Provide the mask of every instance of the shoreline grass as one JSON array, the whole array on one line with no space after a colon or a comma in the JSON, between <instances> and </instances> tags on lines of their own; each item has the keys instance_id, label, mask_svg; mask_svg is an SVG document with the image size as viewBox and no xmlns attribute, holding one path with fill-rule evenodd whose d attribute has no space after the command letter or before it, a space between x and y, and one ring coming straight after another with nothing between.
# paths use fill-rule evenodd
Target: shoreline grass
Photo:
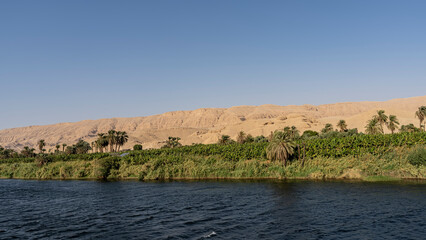
<instances>
[{"instance_id":1,"label":"shoreline grass","mask_svg":"<svg viewBox=\"0 0 426 240\"><path fill-rule=\"evenodd\" d=\"M97 179L118 180L164 180L249 179L275 179L279 180L290 179L325 180L357 180L369 182L390 181L396 181L408 179L426 180L426 167L422 165L411 165L407 157L417 149L394 149L388 153L381 155L366 154L358 157L350 156L335 158L318 157L304 161L294 160L284 168L281 162L264 159L256 159L232 161L224 159L219 155L206 156L193 154L183 154L179 156L160 155L140 161L135 161L132 156L122 158L113 156L90 160L84 160L74 159L70 161L57 161L47 163L41 166L34 162L13 162L0 164L0 178L7 179L27 179L78 180L93 180Z\"/></svg>"}]
</instances>

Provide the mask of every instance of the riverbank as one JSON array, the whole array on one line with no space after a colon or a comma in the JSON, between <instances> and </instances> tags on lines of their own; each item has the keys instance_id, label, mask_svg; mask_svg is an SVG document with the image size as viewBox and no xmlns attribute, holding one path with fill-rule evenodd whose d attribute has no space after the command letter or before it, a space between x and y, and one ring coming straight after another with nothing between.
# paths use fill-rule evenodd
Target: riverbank
<instances>
[{"instance_id":1,"label":"riverbank","mask_svg":"<svg viewBox=\"0 0 426 240\"><path fill-rule=\"evenodd\" d=\"M33 179L94 179L125 180L129 179L150 180L190 179L194 180L201 179L335 179L357 179L365 181L390 181L402 179L421 179L426 180L426 167L422 165L412 165L407 158L417 149L399 149L380 155L367 154L355 157L351 156L336 158L319 157L303 161L295 159L284 167L281 162L264 159L258 159L231 161L223 159L220 155L205 156L193 154L183 154L179 156L160 155L139 162L132 155L124 157L112 156L91 160L82 160L76 159L65 161L46 162L41 165L39 161L29 162L0 163L0 178Z\"/></svg>"}]
</instances>

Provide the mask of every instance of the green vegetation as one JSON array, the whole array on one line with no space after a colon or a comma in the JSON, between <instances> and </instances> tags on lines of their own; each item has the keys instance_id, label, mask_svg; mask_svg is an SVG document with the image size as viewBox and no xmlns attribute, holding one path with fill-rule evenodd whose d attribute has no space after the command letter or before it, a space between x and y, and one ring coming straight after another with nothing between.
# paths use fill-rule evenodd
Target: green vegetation
<instances>
[{"instance_id":1,"label":"green vegetation","mask_svg":"<svg viewBox=\"0 0 426 240\"><path fill-rule=\"evenodd\" d=\"M144 147L140 144L137 144L133 146L133 150L142 150L143 148Z\"/></svg>"},{"instance_id":2,"label":"green vegetation","mask_svg":"<svg viewBox=\"0 0 426 240\"><path fill-rule=\"evenodd\" d=\"M319 157L305 160L304 162L293 159L284 168L281 161L271 161L265 158L253 159L243 159L231 161L218 154L207 156L199 154L186 154L182 151L173 154L170 152L180 148L172 149L133 151L129 155L121 157L97 154L97 158L91 160L87 159L79 159L64 161L59 161L50 159L44 160L41 164L34 161L22 161L6 163L0 163L0 177L5 178L48 179L134 179L146 180L187 178L192 179L215 178L280 178L341 179L387 180L405 178L426 178L426 169L424 165L417 166L410 163L408 157L418 150L406 148L396 149L385 154L381 155L366 154L358 157L348 156L337 158ZM196 152L200 146L195 146ZM186 152L191 152L188 148Z\"/></svg>"},{"instance_id":3,"label":"green vegetation","mask_svg":"<svg viewBox=\"0 0 426 240\"><path fill-rule=\"evenodd\" d=\"M39 140L38 142L38 146L40 153L46 152L45 151L44 147L46 146L45 140L41 139L43 140Z\"/></svg>"},{"instance_id":4,"label":"green vegetation","mask_svg":"<svg viewBox=\"0 0 426 240\"><path fill-rule=\"evenodd\" d=\"M165 141L165 145L162 146L162 148L177 148L182 146L182 145L179 141L182 139L178 137L169 137L167 141Z\"/></svg>"},{"instance_id":5,"label":"green vegetation","mask_svg":"<svg viewBox=\"0 0 426 240\"><path fill-rule=\"evenodd\" d=\"M417 128L414 126L415 125L411 123L411 124L406 125L402 125L400 129L400 132L422 132L422 129L421 128Z\"/></svg>"},{"instance_id":6,"label":"green vegetation","mask_svg":"<svg viewBox=\"0 0 426 240\"><path fill-rule=\"evenodd\" d=\"M396 116L394 115L386 116L384 110L379 110L378 112L377 110L377 115L374 115L371 120L368 121L366 127L365 125L366 133L369 134L383 134L384 130L383 125L384 125L390 130L392 134L398 129L399 123L399 122Z\"/></svg>"},{"instance_id":7,"label":"green vegetation","mask_svg":"<svg viewBox=\"0 0 426 240\"><path fill-rule=\"evenodd\" d=\"M327 133L333 131L333 129L332 124L328 123L327 123L323 129L322 128L321 133Z\"/></svg>"},{"instance_id":8,"label":"green vegetation","mask_svg":"<svg viewBox=\"0 0 426 240\"><path fill-rule=\"evenodd\" d=\"M85 141L81 140L80 139L77 143L71 146L68 146L65 151L66 154L84 154L88 152L88 151L92 149L89 143ZM56 153L58 153L57 151Z\"/></svg>"},{"instance_id":9,"label":"green vegetation","mask_svg":"<svg viewBox=\"0 0 426 240\"><path fill-rule=\"evenodd\" d=\"M283 130L284 135L285 135L290 139L295 139L299 138L300 134L299 136L299 130L294 126L290 127L285 127ZM275 136L275 134L273 134L272 137L273 139Z\"/></svg>"},{"instance_id":10,"label":"green vegetation","mask_svg":"<svg viewBox=\"0 0 426 240\"><path fill-rule=\"evenodd\" d=\"M418 124L420 125L419 128L421 129L423 126L423 131L425 131L426 130L425 126L426 124L422 125L422 123L426 117L426 106L423 106L419 107L417 111L415 113L415 117L417 117L418 118L420 123Z\"/></svg>"},{"instance_id":11,"label":"green vegetation","mask_svg":"<svg viewBox=\"0 0 426 240\"><path fill-rule=\"evenodd\" d=\"M392 134L393 134L396 129L398 129L399 122L396 116L394 115L390 115L389 118L389 120L387 124L388 129L390 130Z\"/></svg>"},{"instance_id":12,"label":"green vegetation","mask_svg":"<svg viewBox=\"0 0 426 240\"><path fill-rule=\"evenodd\" d=\"M372 119L368 121L367 125L365 126L365 130L366 134L378 134L383 133L378 120L377 118L372 118Z\"/></svg>"},{"instance_id":13,"label":"green vegetation","mask_svg":"<svg viewBox=\"0 0 426 240\"><path fill-rule=\"evenodd\" d=\"M340 132L345 132L347 129L347 125L345 120L339 120L339 123L338 121L337 126L340 130Z\"/></svg>"},{"instance_id":14,"label":"green vegetation","mask_svg":"<svg viewBox=\"0 0 426 240\"><path fill-rule=\"evenodd\" d=\"M372 118L376 119L378 124L379 124L380 128L380 132L383 133L384 133L384 130L383 125L387 124L388 120L388 116L386 114L385 116L385 111L383 110L379 110L378 112L377 110L377 115Z\"/></svg>"},{"instance_id":15,"label":"green vegetation","mask_svg":"<svg viewBox=\"0 0 426 240\"><path fill-rule=\"evenodd\" d=\"M407 158L409 163L416 166L426 166L426 148L421 146L420 146L409 154L408 154Z\"/></svg>"},{"instance_id":16,"label":"green vegetation","mask_svg":"<svg viewBox=\"0 0 426 240\"><path fill-rule=\"evenodd\" d=\"M417 145L424 145L426 142L426 135L425 131L420 133L408 133L371 135L359 134L345 137L343 132L341 137L325 138L313 138L305 140L297 140L297 143L302 144L302 143L306 144L306 156L310 158L320 157L332 157L355 156L359 156L368 153L376 155L386 153L397 147L402 147L406 146L409 147Z\"/></svg>"},{"instance_id":17,"label":"green vegetation","mask_svg":"<svg viewBox=\"0 0 426 240\"><path fill-rule=\"evenodd\" d=\"M40 140L37 145L40 153L36 154L34 148L24 147L20 153L13 150L0 147L0 178L75 179L83 178L102 179L137 179L211 178L360 178L369 181L378 181L405 178L426 179L426 132L421 128L417 128L412 124L400 126L399 133L394 133L400 123L395 115L386 116L384 110L379 110L366 125L366 134L358 133L358 129L349 129L344 120L338 121L336 131L331 124L326 124L320 133L310 130L301 133L294 125L271 133L270 137L260 136L254 137L241 131L234 142L229 135L222 135L216 144L194 144L190 146L182 146L180 137L168 137L161 149L143 149L141 144L134 145L133 150L126 150L127 154L119 155L120 149L128 139L127 133L113 130L99 134L95 142L89 143L81 140L72 145L62 144L62 151L60 151L61 144L56 144L54 153L45 154L46 141ZM416 113L422 127L424 105ZM384 134L383 126L387 127L393 134Z\"/></svg>"},{"instance_id":18,"label":"green vegetation","mask_svg":"<svg viewBox=\"0 0 426 240\"><path fill-rule=\"evenodd\" d=\"M381 135L368 135L360 134L347 137L343 131L338 137L330 138L299 138L292 141L284 131L276 131L270 145L266 142L237 144L198 144L173 148L154 149L131 151L124 157L113 156L109 153L68 154L43 154L35 157L0 159L0 178L78 179L82 178L101 179L137 179L210 178L312 178L316 179L331 178L359 178L369 180L381 180L393 178L426 178L425 156L426 133L404 133ZM282 156L287 156L286 163L284 167ZM268 159L267 148L276 154L271 153Z\"/></svg>"},{"instance_id":19,"label":"green vegetation","mask_svg":"<svg viewBox=\"0 0 426 240\"><path fill-rule=\"evenodd\" d=\"M285 166L286 166L286 162L289 158L294 152L294 143L291 139L295 136L293 131L289 132L286 132L276 131L273 135L272 139L270 143L266 148L267 156L269 159L274 160L282 161L284 165Z\"/></svg>"},{"instance_id":20,"label":"green vegetation","mask_svg":"<svg viewBox=\"0 0 426 240\"><path fill-rule=\"evenodd\" d=\"M218 140L218 144L223 145L225 145L234 143L236 142L232 140L229 135L222 135L220 139Z\"/></svg>"},{"instance_id":21,"label":"green vegetation","mask_svg":"<svg viewBox=\"0 0 426 240\"><path fill-rule=\"evenodd\" d=\"M319 136L319 133L315 131L309 130L305 130L307 131L304 131L301 137L304 139L312 138L315 137Z\"/></svg>"},{"instance_id":22,"label":"green vegetation","mask_svg":"<svg viewBox=\"0 0 426 240\"><path fill-rule=\"evenodd\" d=\"M268 140L265 136L261 135L256 137L255 137L253 141L253 142L260 143L264 143L268 142Z\"/></svg>"}]
</instances>

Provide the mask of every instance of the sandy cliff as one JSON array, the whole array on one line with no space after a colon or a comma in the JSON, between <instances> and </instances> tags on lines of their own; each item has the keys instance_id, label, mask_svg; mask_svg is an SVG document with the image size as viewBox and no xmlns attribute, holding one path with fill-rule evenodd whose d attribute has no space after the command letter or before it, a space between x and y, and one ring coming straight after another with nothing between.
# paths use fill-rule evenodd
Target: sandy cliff
<instances>
[{"instance_id":1,"label":"sandy cliff","mask_svg":"<svg viewBox=\"0 0 426 240\"><path fill-rule=\"evenodd\" d=\"M47 143L46 149L52 148L57 144L65 143L69 145L74 143L80 139L90 142L95 140L97 133L106 132L110 129L125 131L129 134L129 141L123 148L129 148L137 143L143 144L145 148L153 148L161 146L161 142L169 136L181 136L183 144L202 143L215 143L223 133L235 138L239 131L244 131L254 136L261 135L267 135L272 131L294 125L302 132L308 129L319 131L327 123L331 123L335 126L339 119L345 119L349 128L357 128L362 132L367 121L379 109L385 110L387 115L392 114L397 116L401 124L413 123L417 126L419 121L414 117L414 113L420 105L426 105L426 96L412 98L398 99L382 102L356 102L321 105L283 106L271 105L230 107L226 109L222 108L199 109L191 111L178 111L145 117L103 119L95 120L88 120L72 123L63 123L41 126L33 126L0 130L0 145L20 150L24 146L30 146L34 147L39 139L45 139Z\"/></svg>"}]
</instances>

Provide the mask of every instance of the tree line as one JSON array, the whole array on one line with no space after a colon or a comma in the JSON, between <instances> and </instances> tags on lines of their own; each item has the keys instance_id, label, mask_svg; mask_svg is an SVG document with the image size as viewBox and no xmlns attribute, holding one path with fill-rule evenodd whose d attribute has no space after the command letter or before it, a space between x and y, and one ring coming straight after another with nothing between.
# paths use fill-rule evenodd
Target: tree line
<instances>
[{"instance_id":1,"label":"tree line","mask_svg":"<svg viewBox=\"0 0 426 240\"><path fill-rule=\"evenodd\" d=\"M121 132L121 131L110 130L106 133L99 133L97 138L94 142L89 143L81 139L76 143L69 146L65 143L61 144L56 144L53 152L46 153L45 147L47 143L44 139L40 139L37 143L37 148L38 152L37 154L36 149L26 146L19 152L12 149L6 149L0 146L0 159L13 158L18 158L22 157L27 158L35 157L38 153L40 155L47 154L69 154L85 154L92 150L92 153L99 152L101 153L109 151L110 152L119 152L121 147L128 141L129 137L125 131Z\"/></svg>"},{"instance_id":2,"label":"tree line","mask_svg":"<svg viewBox=\"0 0 426 240\"><path fill-rule=\"evenodd\" d=\"M242 131L239 132L235 141L228 135L222 135L218 140L217 144L222 145L252 143L268 143L267 150L267 156L272 160L281 160L285 164L287 159L293 154L296 146L296 141L315 138L330 138L350 136L360 134L356 128L350 130L345 120L339 120L334 129L332 124L327 123L320 132L309 130L304 131L300 136L300 131L294 126L289 127L273 132L267 137L262 135L254 137ZM88 153L89 151L102 153L107 152L119 152L122 146L129 140L128 133L114 130L110 130L106 133L99 133L97 139L89 144L88 142L81 140L71 146L57 144L53 153L49 154L81 154ZM365 127L365 134L384 134L384 127L388 128L392 134L397 130L400 132L418 132L425 131L426 106L421 106L415 113L415 117L419 119L419 128L415 127L414 124L403 125L399 127L400 123L395 115L386 115L384 110L378 110L376 114L368 121ZM37 155L36 150L27 146L19 153L11 149L7 149L0 146L0 158L6 158L33 157ZM161 148L177 148L183 145L179 142L182 138L169 136ZM42 139L37 142L38 154L45 154L46 150L46 142ZM132 148L135 150L142 150L142 145L137 144Z\"/></svg>"},{"instance_id":3,"label":"tree line","mask_svg":"<svg viewBox=\"0 0 426 240\"><path fill-rule=\"evenodd\" d=\"M303 139L322 138L332 138L350 136L361 134L356 128L352 129L349 129L345 120L339 120L336 125L336 129L333 129L333 125L330 123L325 124L324 128L319 132L308 130L301 135L298 129L294 126L271 132L271 135L267 138L264 136L258 136L254 138L250 135L246 135L242 130L237 136L236 142L227 135L223 135L218 139L218 144L225 144L253 142L258 142L262 141L269 142L266 148L267 157L272 160L281 160L285 166L287 160L293 155L296 147L300 151L301 147L296 145L296 141L303 144ZM384 134L384 127L386 127L390 130L392 135L397 130L402 133L407 132L412 133L425 131L425 124L423 124L426 117L426 106L421 106L415 113L415 117L419 119L419 128L415 127L413 124L403 125L399 128L400 123L395 115L386 115L384 110L378 110L376 115L372 116L365 127L365 133L371 135ZM299 157L302 154L298 153Z\"/></svg>"},{"instance_id":4,"label":"tree line","mask_svg":"<svg viewBox=\"0 0 426 240\"><path fill-rule=\"evenodd\" d=\"M109 146L109 152L119 152L121 147L127 142L129 138L128 134L124 131L116 131L111 129L106 133L100 133L99 132L98 137L95 141L91 143L91 147L94 151L95 152L101 152L99 153L107 152Z\"/></svg>"}]
</instances>

